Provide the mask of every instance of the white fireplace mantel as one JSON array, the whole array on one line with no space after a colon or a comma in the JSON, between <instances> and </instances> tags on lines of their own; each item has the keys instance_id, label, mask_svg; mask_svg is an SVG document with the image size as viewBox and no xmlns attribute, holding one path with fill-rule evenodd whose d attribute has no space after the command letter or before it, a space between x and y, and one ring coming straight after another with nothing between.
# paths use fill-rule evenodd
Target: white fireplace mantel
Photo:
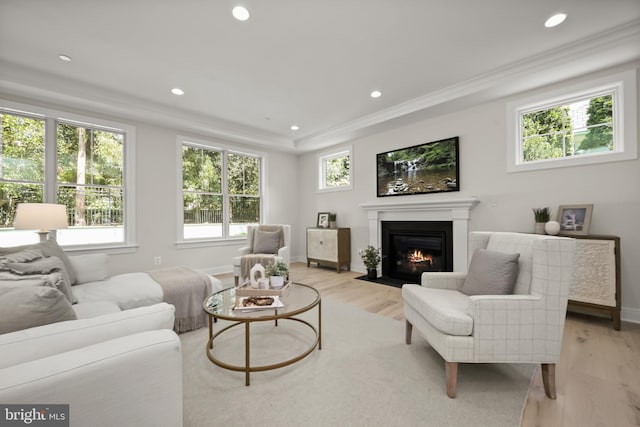
<instances>
[{"instance_id":1,"label":"white fireplace mantel","mask_svg":"<svg viewBox=\"0 0 640 427\"><path fill-rule=\"evenodd\" d=\"M476 197L438 200L401 201L370 203L360 204L361 208L367 211L369 230L369 244L377 248L381 247L381 221L452 221L453 235L453 269L457 272L465 272L467 268L468 237L470 213L471 209L480 201Z\"/></svg>"}]
</instances>

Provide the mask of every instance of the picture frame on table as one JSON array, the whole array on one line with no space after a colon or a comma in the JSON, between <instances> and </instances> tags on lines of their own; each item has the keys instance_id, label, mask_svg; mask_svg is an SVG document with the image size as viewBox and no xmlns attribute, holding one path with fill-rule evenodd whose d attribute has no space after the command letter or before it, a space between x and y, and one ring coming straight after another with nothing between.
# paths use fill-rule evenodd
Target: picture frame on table
<instances>
[{"instance_id":1,"label":"picture frame on table","mask_svg":"<svg viewBox=\"0 0 640 427\"><path fill-rule=\"evenodd\" d=\"M588 235L592 216L593 204L576 204L574 205L559 205L557 213L557 221L560 225L560 235Z\"/></svg>"},{"instance_id":2,"label":"picture frame on table","mask_svg":"<svg viewBox=\"0 0 640 427\"><path fill-rule=\"evenodd\" d=\"M328 212L320 212L317 214L317 218L316 227L321 228L329 228L329 222L330 224L329 217L330 213Z\"/></svg>"}]
</instances>

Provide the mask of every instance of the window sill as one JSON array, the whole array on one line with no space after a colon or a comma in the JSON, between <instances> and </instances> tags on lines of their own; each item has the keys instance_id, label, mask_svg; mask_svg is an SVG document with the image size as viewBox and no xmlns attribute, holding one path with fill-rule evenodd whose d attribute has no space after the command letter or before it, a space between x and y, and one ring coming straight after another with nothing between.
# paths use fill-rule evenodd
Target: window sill
<instances>
[{"instance_id":1,"label":"window sill","mask_svg":"<svg viewBox=\"0 0 640 427\"><path fill-rule=\"evenodd\" d=\"M188 240L190 241L183 240L175 242L177 249L184 249L204 247L233 246L246 243L246 237L234 237L232 238L209 239L195 240Z\"/></svg>"},{"instance_id":2,"label":"window sill","mask_svg":"<svg viewBox=\"0 0 640 427\"><path fill-rule=\"evenodd\" d=\"M65 252L72 253L97 253L118 254L122 254L135 253L140 245L134 244L106 244L104 245L88 245L62 246Z\"/></svg>"},{"instance_id":3,"label":"window sill","mask_svg":"<svg viewBox=\"0 0 640 427\"><path fill-rule=\"evenodd\" d=\"M352 186L350 185L348 186L337 187L333 187L318 189L317 192L320 193L325 193L334 192L347 191L352 190Z\"/></svg>"}]
</instances>

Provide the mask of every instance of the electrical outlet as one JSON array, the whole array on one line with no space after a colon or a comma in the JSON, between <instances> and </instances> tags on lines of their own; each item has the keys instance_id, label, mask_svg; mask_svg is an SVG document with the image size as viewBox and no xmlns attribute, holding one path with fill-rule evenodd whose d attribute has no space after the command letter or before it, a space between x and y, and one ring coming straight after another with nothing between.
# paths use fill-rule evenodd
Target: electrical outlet
<instances>
[{"instance_id":1,"label":"electrical outlet","mask_svg":"<svg viewBox=\"0 0 640 427\"><path fill-rule=\"evenodd\" d=\"M155 256L153 259L154 266L155 265L161 265L162 262L161 257L162 256Z\"/></svg>"}]
</instances>

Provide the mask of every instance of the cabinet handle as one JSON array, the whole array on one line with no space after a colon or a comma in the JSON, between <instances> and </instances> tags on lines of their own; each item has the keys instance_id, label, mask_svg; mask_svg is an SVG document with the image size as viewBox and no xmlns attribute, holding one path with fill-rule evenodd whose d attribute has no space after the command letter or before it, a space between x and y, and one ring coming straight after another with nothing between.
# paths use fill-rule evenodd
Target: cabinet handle
<instances>
[{"instance_id":1,"label":"cabinet handle","mask_svg":"<svg viewBox=\"0 0 640 427\"><path fill-rule=\"evenodd\" d=\"M323 241L318 242L321 244L319 245L323 245Z\"/></svg>"}]
</instances>

